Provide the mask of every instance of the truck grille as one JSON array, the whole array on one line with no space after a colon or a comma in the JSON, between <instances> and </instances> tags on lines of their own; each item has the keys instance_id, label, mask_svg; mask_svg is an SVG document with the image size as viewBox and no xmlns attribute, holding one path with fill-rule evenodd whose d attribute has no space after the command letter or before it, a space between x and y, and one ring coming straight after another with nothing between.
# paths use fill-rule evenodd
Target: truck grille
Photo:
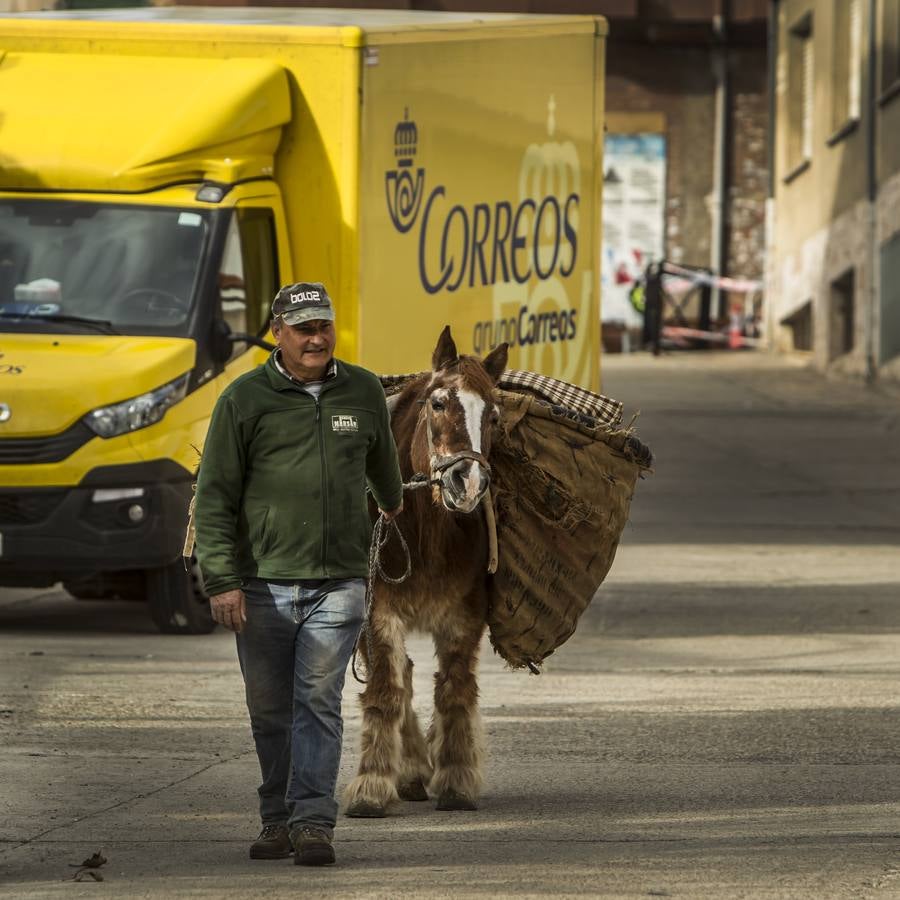
<instances>
[{"instance_id":1,"label":"truck grille","mask_svg":"<svg viewBox=\"0 0 900 900\"><path fill-rule=\"evenodd\" d=\"M51 436L35 438L0 438L0 464L33 464L58 462L68 457L84 444L96 436L83 422L79 421L65 431Z\"/></svg>"},{"instance_id":2,"label":"truck grille","mask_svg":"<svg viewBox=\"0 0 900 900\"><path fill-rule=\"evenodd\" d=\"M0 492L0 525L4 526L13 525L28 525L40 523L48 518L64 499L67 492L56 490L34 490L26 492Z\"/></svg>"}]
</instances>

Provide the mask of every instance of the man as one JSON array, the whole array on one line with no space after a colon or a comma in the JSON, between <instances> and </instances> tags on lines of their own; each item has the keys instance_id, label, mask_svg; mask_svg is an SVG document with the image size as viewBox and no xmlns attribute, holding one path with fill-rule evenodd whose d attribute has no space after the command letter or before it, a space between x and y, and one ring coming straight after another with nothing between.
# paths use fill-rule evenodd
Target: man
<instances>
[{"instance_id":1,"label":"man","mask_svg":"<svg viewBox=\"0 0 900 900\"><path fill-rule=\"evenodd\" d=\"M325 865L335 862L332 841L337 809L334 797L342 740L341 695L346 669L364 613L370 523L365 492L366 482L381 510L391 519L403 509L401 476L382 387L371 372L335 359L334 309L323 284L299 283L283 287L272 302L272 330L278 345L266 363L227 386L213 412L198 478L195 513L198 558L215 621L234 631L262 780L259 790L262 831L249 850L254 859L294 858L296 864Z\"/></svg>"}]
</instances>

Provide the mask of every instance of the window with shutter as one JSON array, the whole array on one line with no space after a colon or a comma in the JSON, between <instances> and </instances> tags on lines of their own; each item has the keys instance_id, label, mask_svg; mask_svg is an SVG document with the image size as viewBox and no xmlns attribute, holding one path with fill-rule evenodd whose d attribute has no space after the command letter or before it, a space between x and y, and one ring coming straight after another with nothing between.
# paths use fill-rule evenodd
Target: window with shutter
<instances>
[{"instance_id":1,"label":"window with shutter","mask_svg":"<svg viewBox=\"0 0 900 900\"><path fill-rule=\"evenodd\" d=\"M788 180L811 159L813 144L815 68L814 59L812 13L807 13L790 29L788 44L788 173Z\"/></svg>"},{"instance_id":2,"label":"window with shutter","mask_svg":"<svg viewBox=\"0 0 900 900\"><path fill-rule=\"evenodd\" d=\"M802 115L801 119L802 137L801 142L803 159L807 160L812 157L813 112L814 102L814 51L811 35L807 35L803 42L802 53Z\"/></svg>"},{"instance_id":3,"label":"window with shutter","mask_svg":"<svg viewBox=\"0 0 900 900\"><path fill-rule=\"evenodd\" d=\"M881 52L881 81L880 88L882 95L896 95L900 79L900 0L881 0L881 32L879 36L879 44Z\"/></svg>"},{"instance_id":4,"label":"window with shutter","mask_svg":"<svg viewBox=\"0 0 900 900\"><path fill-rule=\"evenodd\" d=\"M861 89L862 11L861 0L834 0L833 31L833 57L831 71L832 117L833 141L848 133L847 125L859 119L861 107Z\"/></svg>"}]
</instances>

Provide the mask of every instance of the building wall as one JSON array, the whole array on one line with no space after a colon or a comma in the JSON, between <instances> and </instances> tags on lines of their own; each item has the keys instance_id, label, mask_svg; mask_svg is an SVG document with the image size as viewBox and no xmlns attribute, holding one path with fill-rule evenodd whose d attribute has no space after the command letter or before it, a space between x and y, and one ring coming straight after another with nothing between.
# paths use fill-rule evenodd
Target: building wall
<instances>
[{"instance_id":1,"label":"building wall","mask_svg":"<svg viewBox=\"0 0 900 900\"><path fill-rule=\"evenodd\" d=\"M871 261L877 264L875 292L877 301L873 314L873 350L882 375L892 380L900 381L900 280L897 276L900 269L900 165L898 171L881 183L876 210L876 252ZM900 97L893 102L900 108ZM888 272L880 267L890 266ZM886 302L889 309L882 308Z\"/></svg>"},{"instance_id":2,"label":"building wall","mask_svg":"<svg viewBox=\"0 0 900 900\"><path fill-rule=\"evenodd\" d=\"M709 47L673 47L616 42L613 26L608 48L606 101L610 130L627 130L629 117L657 114L667 140L666 256L674 262L705 267L711 265L713 166L715 143L715 81ZM727 274L755 280L763 276L765 248L765 204L768 174L767 147L768 121L766 56L764 49L730 49L731 108L729 124L727 235Z\"/></svg>"},{"instance_id":3,"label":"building wall","mask_svg":"<svg viewBox=\"0 0 900 900\"><path fill-rule=\"evenodd\" d=\"M776 248L777 263L769 297L774 346L781 351L793 350L793 335L789 326L783 324L807 304L811 304L813 323L813 355L818 368L825 368L832 364L846 374L864 375L866 364L864 341L857 340L854 351L837 359L833 358L831 349L832 331L836 325L831 314L831 285L852 269L855 274L856 298L864 297L870 286L871 268L869 261L871 255L868 229L869 205L863 198L832 221L804 239L793 253L783 253ZM854 311L854 330L857 335L864 334L866 305L857 301ZM780 204L775 215L780 214Z\"/></svg>"},{"instance_id":4,"label":"building wall","mask_svg":"<svg viewBox=\"0 0 900 900\"><path fill-rule=\"evenodd\" d=\"M817 367L855 376L872 376L880 366L885 377L900 377L900 361L883 358L882 347L900 347L900 339L883 341L882 328L900 328L900 318L891 306L882 314L881 249L900 233L900 150L895 136L900 132L900 90L887 97L882 84L869 84L867 46L869 3L861 3L860 105L858 121L837 122L832 106L838 88L836 48L840 46L832 0L785 0L779 11L775 137L776 153L774 208L767 273L769 334L777 348L790 349L796 340L793 324L808 305L813 321L812 355ZM812 120L810 151L799 165L789 151L789 130L796 125L796 112L789 103L791 77L790 52L791 29L811 13L814 66ZM868 131L873 120L877 137L877 199L874 206L869 202L867 173ZM839 285L852 278L852 341L848 351L843 338L845 301ZM900 5L900 0L881 0L879 11L887 4ZM879 46L879 61L885 48ZM882 46L879 21L878 42Z\"/></svg>"},{"instance_id":5,"label":"building wall","mask_svg":"<svg viewBox=\"0 0 900 900\"><path fill-rule=\"evenodd\" d=\"M891 35L886 35L882 53L890 55L892 59L897 60L895 66L898 71L898 78L890 84L883 83L879 72L878 97L878 166L880 179L887 179L900 170L900 47L898 43L899 34ZM898 21L900 18L900 0L882 0L894 5ZM896 31L900 32L900 20Z\"/></svg>"},{"instance_id":6,"label":"building wall","mask_svg":"<svg viewBox=\"0 0 900 900\"><path fill-rule=\"evenodd\" d=\"M667 142L666 254L674 262L708 266L710 257L711 222L708 200L713 187L712 167L714 136L714 84L708 50L669 48L635 44L618 44L611 36L608 47L606 94L607 113L614 130L628 129L628 116L655 113L663 126Z\"/></svg>"},{"instance_id":7,"label":"building wall","mask_svg":"<svg viewBox=\"0 0 900 900\"><path fill-rule=\"evenodd\" d=\"M805 240L851 208L866 191L865 146L865 122L860 122L858 126L838 140L829 143L836 135L831 109L832 93L829 75L834 69L833 0L788 0L780 6L777 70L776 110L776 195L778 199L778 245L789 253L796 253ZM802 171L791 157L789 132L791 119L796 117L789 108L790 56L790 31L802 18L812 13L814 68L814 98L812 122L812 151ZM867 81L863 75L862 92L867 90Z\"/></svg>"},{"instance_id":8,"label":"building wall","mask_svg":"<svg viewBox=\"0 0 900 900\"><path fill-rule=\"evenodd\" d=\"M730 130L732 137L732 151L730 155L728 234L727 249L727 268L730 275L756 280L763 278L765 258L765 207L768 184L768 112L766 50L741 49L731 53L732 98Z\"/></svg>"}]
</instances>

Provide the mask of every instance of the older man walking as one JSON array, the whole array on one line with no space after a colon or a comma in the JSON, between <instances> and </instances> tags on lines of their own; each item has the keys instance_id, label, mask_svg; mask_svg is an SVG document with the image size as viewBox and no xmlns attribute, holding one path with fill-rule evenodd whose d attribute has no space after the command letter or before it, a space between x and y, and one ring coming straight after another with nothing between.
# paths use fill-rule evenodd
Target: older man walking
<instances>
[{"instance_id":1,"label":"older man walking","mask_svg":"<svg viewBox=\"0 0 900 900\"><path fill-rule=\"evenodd\" d=\"M368 371L335 358L335 308L321 283L298 283L281 288L272 305L272 330L278 345L266 363L235 381L223 392L214 409L200 467L195 508L197 554L215 621L236 632L238 654L262 780L259 792L262 832L249 849L252 859L275 859L293 855L297 865L334 864L333 833L337 810L335 792L342 742L341 695L346 669L364 613L370 523L364 486L390 519L402 509L401 476L384 396L378 379Z\"/></svg>"}]
</instances>

